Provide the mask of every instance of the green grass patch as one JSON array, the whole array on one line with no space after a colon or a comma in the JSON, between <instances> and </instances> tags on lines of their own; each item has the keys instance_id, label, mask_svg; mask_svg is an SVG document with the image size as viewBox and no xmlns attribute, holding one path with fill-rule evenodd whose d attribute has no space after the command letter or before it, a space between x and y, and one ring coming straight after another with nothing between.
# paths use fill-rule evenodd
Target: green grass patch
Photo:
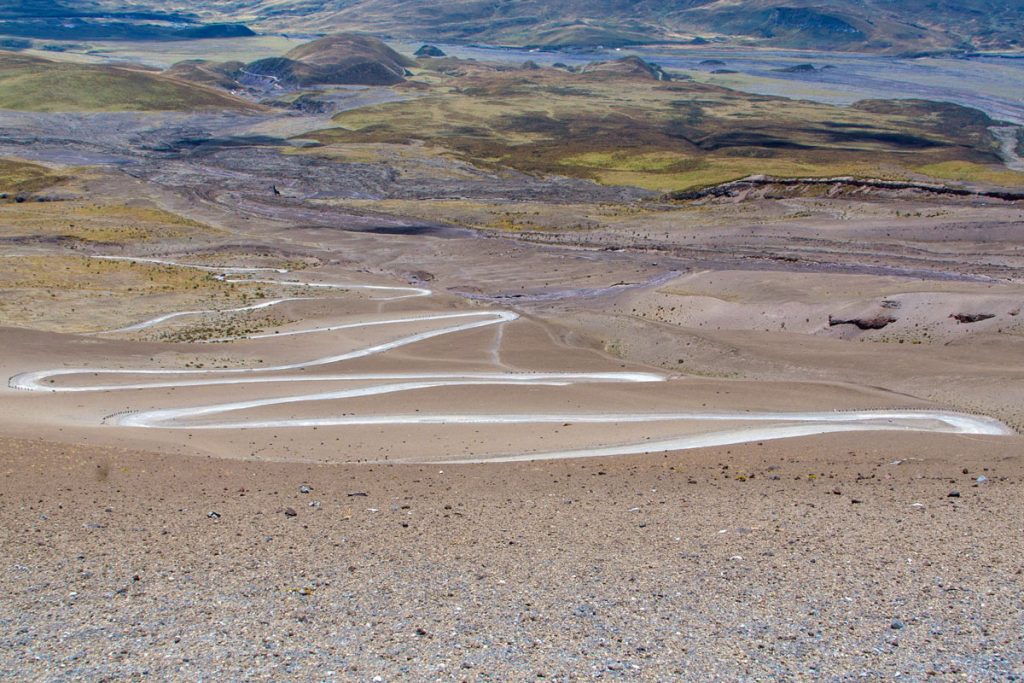
<instances>
[{"instance_id":1,"label":"green grass patch","mask_svg":"<svg viewBox=\"0 0 1024 683\"><path fill-rule=\"evenodd\" d=\"M895 107L875 102L852 108L747 94L696 82L664 82L614 74L571 74L559 70L503 71L455 60L445 71L426 73L417 85L424 94L415 99L344 112L334 118L337 127L310 135L327 144L398 144L420 142L437 153L452 155L483 167L509 167L529 173L566 175L666 192L711 185L755 174L800 177L844 175L902 178L908 170L955 161L984 166L998 159L985 115L951 105L915 101Z\"/></svg>"},{"instance_id":2,"label":"green grass patch","mask_svg":"<svg viewBox=\"0 0 1024 683\"><path fill-rule=\"evenodd\" d=\"M1024 187L1024 173L1003 168L962 161L950 161L922 166L916 169L920 173L939 179L954 180L971 183L978 183L1013 188Z\"/></svg>"},{"instance_id":3,"label":"green grass patch","mask_svg":"<svg viewBox=\"0 0 1024 683\"><path fill-rule=\"evenodd\" d=\"M200 109L252 109L256 107L239 99L212 89L171 79L148 71L110 66L48 61L24 55L2 54L0 58L0 108L25 111L50 112L77 111L184 111Z\"/></svg>"},{"instance_id":4,"label":"green grass patch","mask_svg":"<svg viewBox=\"0 0 1024 683\"><path fill-rule=\"evenodd\" d=\"M157 208L99 204L83 204L77 201L59 202L8 204L2 209L3 220L0 224L0 237L35 238L58 238L75 241L116 245L165 239L186 239L221 234L221 230Z\"/></svg>"},{"instance_id":5,"label":"green grass patch","mask_svg":"<svg viewBox=\"0 0 1024 683\"><path fill-rule=\"evenodd\" d=\"M13 195L25 192L35 192L51 186L65 179L44 166L25 162L7 159L0 159L0 191Z\"/></svg>"}]
</instances>

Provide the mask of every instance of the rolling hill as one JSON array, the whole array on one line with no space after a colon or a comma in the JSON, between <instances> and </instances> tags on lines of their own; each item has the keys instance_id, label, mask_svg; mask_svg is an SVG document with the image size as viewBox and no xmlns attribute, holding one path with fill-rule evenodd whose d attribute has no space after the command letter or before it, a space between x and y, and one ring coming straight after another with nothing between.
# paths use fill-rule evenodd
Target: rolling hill
<instances>
[{"instance_id":1,"label":"rolling hill","mask_svg":"<svg viewBox=\"0 0 1024 683\"><path fill-rule=\"evenodd\" d=\"M411 60L397 53L381 41L373 37L351 34L335 34L307 43L292 50L282 57L265 59L246 65L243 72L251 76L263 76L293 85L304 86L322 84L380 85L394 85L404 80L406 68L415 64Z\"/></svg>"},{"instance_id":2,"label":"rolling hill","mask_svg":"<svg viewBox=\"0 0 1024 683\"><path fill-rule=\"evenodd\" d=\"M176 111L206 109L253 109L254 105L213 89L138 69L51 61L21 54L0 52L0 109L48 112L91 111Z\"/></svg>"},{"instance_id":3,"label":"rolling hill","mask_svg":"<svg viewBox=\"0 0 1024 683\"><path fill-rule=\"evenodd\" d=\"M300 45L282 56L265 58L245 64L238 62L214 62L203 60L189 60L175 64L165 72L166 75L204 85L230 89L249 89L256 92L327 85L355 85L388 86L403 82L408 68L416 62L399 54L377 38L354 34L334 34Z\"/></svg>"}]
</instances>

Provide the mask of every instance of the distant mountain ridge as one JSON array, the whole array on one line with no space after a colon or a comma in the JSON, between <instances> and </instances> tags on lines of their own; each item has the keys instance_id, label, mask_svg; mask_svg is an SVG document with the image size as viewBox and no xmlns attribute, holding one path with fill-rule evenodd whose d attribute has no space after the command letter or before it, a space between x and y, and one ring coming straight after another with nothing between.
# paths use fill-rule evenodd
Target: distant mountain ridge
<instances>
[{"instance_id":1,"label":"distant mountain ridge","mask_svg":"<svg viewBox=\"0 0 1024 683\"><path fill-rule=\"evenodd\" d=\"M1024 3L1019 0L563 0L559 2L540 0L197 0L193 2L144 0L131 3L133 11L185 12L198 15L208 22L239 22L260 30L318 32L355 31L436 41L472 42L541 47L610 47L643 43L701 41L727 37L777 47L904 52L1024 48ZM99 0L104 6L125 8L115 0Z\"/></svg>"},{"instance_id":2,"label":"distant mountain ridge","mask_svg":"<svg viewBox=\"0 0 1024 683\"><path fill-rule=\"evenodd\" d=\"M177 11L166 10L162 3L151 2L149 6L93 2L85 0L0 0L0 36L10 36L21 39L66 40L191 40L195 39L244 37L254 35L252 30L241 24L230 22L203 22L187 8Z\"/></svg>"}]
</instances>

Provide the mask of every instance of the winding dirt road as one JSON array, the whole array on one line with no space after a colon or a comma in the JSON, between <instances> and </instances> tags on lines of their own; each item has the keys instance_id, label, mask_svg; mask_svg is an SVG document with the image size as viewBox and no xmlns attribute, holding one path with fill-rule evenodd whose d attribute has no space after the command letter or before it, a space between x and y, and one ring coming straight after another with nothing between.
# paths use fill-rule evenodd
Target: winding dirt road
<instances>
[{"instance_id":1,"label":"winding dirt road","mask_svg":"<svg viewBox=\"0 0 1024 683\"><path fill-rule=\"evenodd\" d=\"M409 425L500 425L572 423L585 424L708 423L708 432L580 449L525 453L452 461L479 463L621 455L670 451L839 432L872 431L911 431L982 435L1011 435L1012 430L992 418L941 411L876 411L756 412L742 411L518 413L435 413L269 417L244 417L245 411L449 387L490 386L538 386L555 387L589 383L656 383L672 381L665 375L647 372L421 372L302 374L305 370L380 354L427 340L491 326L504 326L520 318L514 311L488 310L421 314L251 335L244 339L277 338L383 326L436 323L440 326L331 355L264 367L225 369L136 369L84 367L36 370L17 374L9 379L9 388L32 392L73 393L192 389L233 385L281 385L294 387L296 392L283 396L124 412L104 419L104 423L123 428L209 430L226 430ZM365 290L388 295L377 300L392 300L430 296L431 290L414 287L338 283L330 284L284 279L245 277L227 281L342 290ZM180 311L105 333L140 331L180 317L261 309L310 297L279 298L228 311ZM133 260L204 270L225 281L229 274L286 273L284 269L212 267L154 259ZM304 391L311 383L357 383L356 387L317 392ZM714 424L729 423L727 429L715 428ZM176 401L183 402L183 394L175 393Z\"/></svg>"}]
</instances>

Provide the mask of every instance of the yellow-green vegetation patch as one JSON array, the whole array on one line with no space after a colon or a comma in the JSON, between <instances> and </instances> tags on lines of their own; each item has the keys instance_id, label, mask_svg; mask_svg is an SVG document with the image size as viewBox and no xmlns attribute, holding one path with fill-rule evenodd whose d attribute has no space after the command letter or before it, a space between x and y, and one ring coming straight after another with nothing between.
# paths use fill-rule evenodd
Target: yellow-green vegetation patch
<instances>
[{"instance_id":1,"label":"yellow-green vegetation patch","mask_svg":"<svg viewBox=\"0 0 1024 683\"><path fill-rule=\"evenodd\" d=\"M456 60L440 70L419 76L420 97L341 113L334 120L338 127L309 135L326 144L399 144L420 141L440 154L451 154L480 166L505 166L531 173L569 175L617 185L630 185L661 191L683 190L758 174L798 177L845 175L904 177L907 169L954 161L982 164L997 160L987 116L955 105L915 102L898 105L870 102L848 108L742 93L698 82L665 82L611 74L571 74L559 70L503 71Z\"/></svg>"},{"instance_id":2,"label":"yellow-green vegetation patch","mask_svg":"<svg viewBox=\"0 0 1024 683\"><path fill-rule=\"evenodd\" d=\"M74 202L58 202L10 204L0 207L0 238L54 238L104 244L121 244L168 239L185 239L222 234L221 230L157 208L101 204L86 204Z\"/></svg>"},{"instance_id":3,"label":"yellow-green vegetation patch","mask_svg":"<svg viewBox=\"0 0 1024 683\"><path fill-rule=\"evenodd\" d=\"M627 152L593 152L565 159L563 163L567 166L594 169L594 179L604 184L634 186L663 192L715 185L754 175L767 175L783 177L823 177L846 176L898 179L906 175L873 163L858 161L832 163L783 158L751 158L716 155L694 156L658 152L634 154Z\"/></svg>"},{"instance_id":4,"label":"yellow-green vegetation patch","mask_svg":"<svg viewBox=\"0 0 1024 683\"><path fill-rule=\"evenodd\" d=\"M50 255L26 255L3 260L4 267L0 273L0 287L11 289L31 288L42 289L57 289L67 291L129 291L133 292L176 291L210 286L219 289L228 287L205 272L172 266L76 256Z\"/></svg>"},{"instance_id":5,"label":"yellow-green vegetation patch","mask_svg":"<svg viewBox=\"0 0 1024 683\"><path fill-rule=\"evenodd\" d=\"M977 183L1014 188L1024 187L1024 173L1008 169L962 161L950 161L923 166L916 168L918 172L935 178L961 181L971 183Z\"/></svg>"},{"instance_id":6,"label":"yellow-green vegetation patch","mask_svg":"<svg viewBox=\"0 0 1024 683\"><path fill-rule=\"evenodd\" d=\"M217 280L208 273L189 268L65 255L21 255L0 260L0 325L23 326L63 332L95 331L120 327L175 310L228 308L260 299L263 294L258 285L238 285Z\"/></svg>"},{"instance_id":7,"label":"yellow-green vegetation patch","mask_svg":"<svg viewBox=\"0 0 1024 683\"><path fill-rule=\"evenodd\" d=\"M27 162L8 159L0 159L0 193L6 193L11 196L21 193L34 192L47 188L65 179L58 174L43 166Z\"/></svg>"},{"instance_id":8,"label":"yellow-green vegetation patch","mask_svg":"<svg viewBox=\"0 0 1024 683\"><path fill-rule=\"evenodd\" d=\"M690 166L700 163L700 159L679 153L663 152L632 153L624 151L608 151L606 152L590 152L564 159L563 163L567 165L598 169L602 171L636 172L645 173L660 173L677 170L682 166Z\"/></svg>"},{"instance_id":9,"label":"yellow-green vegetation patch","mask_svg":"<svg viewBox=\"0 0 1024 683\"><path fill-rule=\"evenodd\" d=\"M388 157L388 149L406 147L406 145L366 144L353 144L351 145L333 145L310 148L286 148L281 151L284 155L310 156L345 163L380 163L386 161Z\"/></svg>"},{"instance_id":10,"label":"yellow-green vegetation patch","mask_svg":"<svg viewBox=\"0 0 1024 683\"><path fill-rule=\"evenodd\" d=\"M696 158L658 172L650 171L609 169L598 172L595 177L601 183L611 185L626 185L667 192L677 189L691 189L716 185L754 175L765 175L794 178L806 177L811 178L846 176L898 179L906 175L871 163L853 161L846 163L818 163L780 158L754 159L709 156L704 158Z\"/></svg>"},{"instance_id":11,"label":"yellow-green vegetation patch","mask_svg":"<svg viewBox=\"0 0 1024 683\"><path fill-rule=\"evenodd\" d=\"M256 107L239 99L213 89L172 79L141 69L51 61L23 55L5 53L0 56L0 108L25 111L50 112L77 111L183 111L199 109L252 109Z\"/></svg>"}]
</instances>

